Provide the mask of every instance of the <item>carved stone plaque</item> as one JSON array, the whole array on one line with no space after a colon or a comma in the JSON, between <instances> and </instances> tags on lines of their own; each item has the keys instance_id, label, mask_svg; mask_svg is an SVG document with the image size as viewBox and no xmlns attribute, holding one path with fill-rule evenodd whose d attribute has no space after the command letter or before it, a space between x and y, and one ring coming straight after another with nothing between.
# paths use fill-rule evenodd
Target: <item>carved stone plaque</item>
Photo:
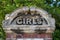
<instances>
[{"instance_id":1,"label":"carved stone plaque","mask_svg":"<svg viewBox=\"0 0 60 40\"><path fill-rule=\"evenodd\" d=\"M55 28L55 19L51 17L51 15L47 13L47 12L40 8L30 7L31 8L27 7L22 7L24 8L20 8L16 10L10 14L8 14L5 16L5 20L3 22L3 26L2 24L4 31L5 29L6 35L6 40L52 40L52 33L54 32Z\"/></svg>"}]
</instances>

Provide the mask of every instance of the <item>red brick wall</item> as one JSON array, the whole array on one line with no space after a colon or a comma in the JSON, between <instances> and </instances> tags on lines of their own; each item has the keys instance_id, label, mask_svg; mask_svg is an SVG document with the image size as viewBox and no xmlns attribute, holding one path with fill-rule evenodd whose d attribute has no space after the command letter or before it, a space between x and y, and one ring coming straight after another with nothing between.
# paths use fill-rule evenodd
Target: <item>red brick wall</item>
<instances>
[{"instance_id":1,"label":"red brick wall","mask_svg":"<svg viewBox=\"0 0 60 40\"><path fill-rule=\"evenodd\" d=\"M7 33L6 36L7 38L11 38L12 35L14 37L16 35L17 38L52 38L52 34L47 33L41 34L22 34L24 35L20 34L15 34L14 35L10 33Z\"/></svg>"}]
</instances>

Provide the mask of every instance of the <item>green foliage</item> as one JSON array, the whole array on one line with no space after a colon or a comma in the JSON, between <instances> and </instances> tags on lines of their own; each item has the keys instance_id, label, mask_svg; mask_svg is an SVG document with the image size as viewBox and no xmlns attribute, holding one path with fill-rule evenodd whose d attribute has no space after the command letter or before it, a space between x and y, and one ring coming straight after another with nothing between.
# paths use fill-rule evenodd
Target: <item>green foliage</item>
<instances>
[{"instance_id":1,"label":"green foliage","mask_svg":"<svg viewBox=\"0 0 60 40\"><path fill-rule=\"evenodd\" d=\"M49 13L53 15L52 16L56 19L56 29L53 35L53 40L59 40L60 38L60 7L55 7L57 6L51 7L47 4L45 4L45 0L0 0L0 38L3 40L5 40L5 33L3 29L2 28L2 21L3 21L6 14L10 13L17 8L21 7L26 6L30 7L31 6L39 7L45 10ZM50 0L48 1L50 4Z\"/></svg>"}]
</instances>

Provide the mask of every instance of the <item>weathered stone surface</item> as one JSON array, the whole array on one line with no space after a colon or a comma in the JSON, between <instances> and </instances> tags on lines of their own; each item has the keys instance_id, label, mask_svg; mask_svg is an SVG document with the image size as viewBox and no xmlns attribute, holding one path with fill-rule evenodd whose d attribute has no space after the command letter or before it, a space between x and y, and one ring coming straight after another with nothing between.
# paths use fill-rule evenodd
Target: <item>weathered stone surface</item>
<instances>
[{"instance_id":1,"label":"weathered stone surface","mask_svg":"<svg viewBox=\"0 0 60 40\"><path fill-rule=\"evenodd\" d=\"M5 16L5 20L3 21L3 25L2 26L3 26L3 28L5 30L6 33L9 33L7 34L8 37L7 38L11 38L12 37L12 40L13 38L17 38L17 35L20 35L21 34L23 35L24 34L23 38L25 38L24 36L27 36L26 38L28 37L28 38L34 38L35 37L36 38L36 37L38 38L42 38L45 39L45 37L47 38L49 37L49 38L51 38L51 36L55 29L55 19L51 17L51 15L46 12L47 12L40 8L34 8L34 7L30 7L29 9L28 7L25 7L15 10L14 12L11 13L11 14L8 14ZM50 36L48 36L46 37L46 35L48 35L49 34ZM39 37L36 36L40 35ZM15 34L12 36L12 34ZM46 39L46 40L49 40L49 39ZM27 36L28 34L29 36ZM43 35L45 35L44 37ZM32 35L30 36L30 35ZM44 34L43 34L44 33ZM36 35L35 35L36 34ZM41 34L42 34L42 35ZM9 35L10 35L10 36ZM33 36L34 35L34 36Z\"/></svg>"}]
</instances>

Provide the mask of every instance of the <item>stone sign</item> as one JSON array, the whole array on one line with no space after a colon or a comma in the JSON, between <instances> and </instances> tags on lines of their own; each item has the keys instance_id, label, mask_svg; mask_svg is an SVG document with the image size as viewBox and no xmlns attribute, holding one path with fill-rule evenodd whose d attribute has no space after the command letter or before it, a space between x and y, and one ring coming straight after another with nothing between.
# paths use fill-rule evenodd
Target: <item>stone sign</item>
<instances>
[{"instance_id":1,"label":"stone sign","mask_svg":"<svg viewBox=\"0 0 60 40\"><path fill-rule=\"evenodd\" d=\"M41 8L29 7L22 7L24 8L20 8L16 10L10 14L6 14L5 19L3 22L3 26L2 24L4 31L5 29L6 35L6 40L52 40L52 33L54 32L55 28L55 20L56 19L52 18L52 16L42 9Z\"/></svg>"}]
</instances>

